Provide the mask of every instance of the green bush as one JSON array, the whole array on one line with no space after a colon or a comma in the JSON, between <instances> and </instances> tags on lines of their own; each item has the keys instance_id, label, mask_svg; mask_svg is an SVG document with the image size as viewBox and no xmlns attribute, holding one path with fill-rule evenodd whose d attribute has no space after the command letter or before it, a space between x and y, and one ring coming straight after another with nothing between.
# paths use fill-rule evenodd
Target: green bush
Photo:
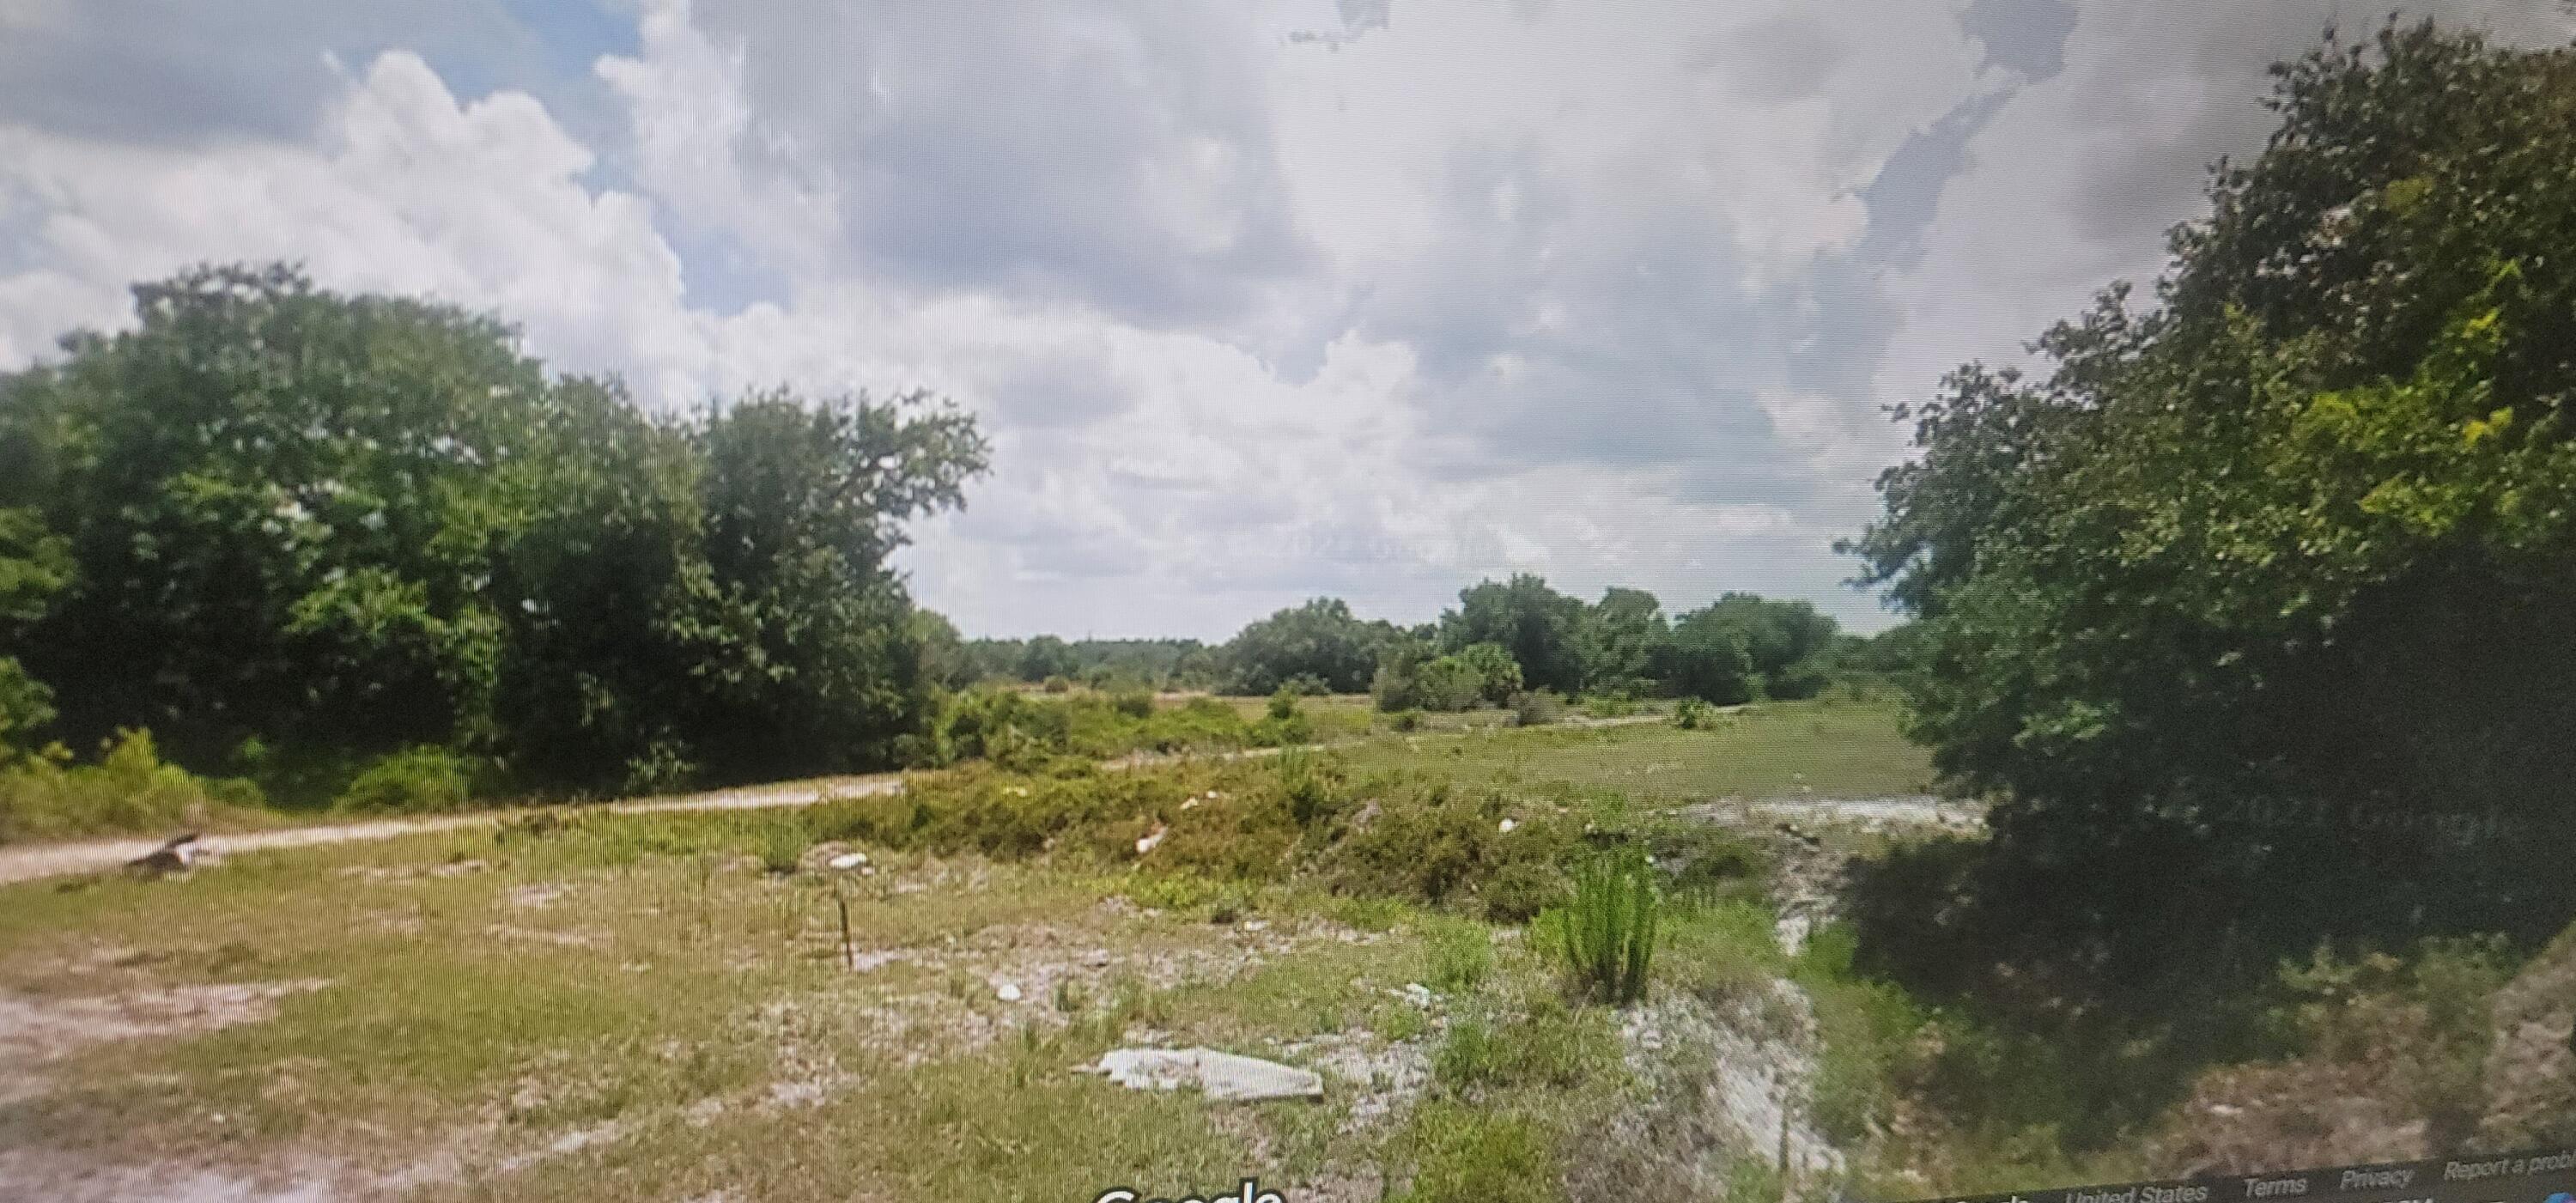
<instances>
[{"instance_id":1,"label":"green bush","mask_svg":"<svg viewBox=\"0 0 2576 1203\"><path fill-rule=\"evenodd\" d=\"M119 832L146 832L205 822L227 808L210 795L208 783L160 760L149 732L126 729L104 745L98 765L73 767L61 753L29 757L0 770L0 842ZM255 799L258 790L241 785L222 787L229 797Z\"/></svg>"},{"instance_id":2,"label":"green bush","mask_svg":"<svg viewBox=\"0 0 2576 1203\"><path fill-rule=\"evenodd\" d=\"M1154 698L1151 692L1141 688L1115 693L1112 698L1113 709L1122 716L1141 720L1150 718L1154 711Z\"/></svg>"},{"instance_id":3,"label":"green bush","mask_svg":"<svg viewBox=\"0 0 2576 1203\"><path fill-rule=\"evenodd\" d=\"M1625 717L1637 713L1642 706L1632 698L1621 695L1596 695L1583 699L1582 710L1587 716L1597 719L1605 719Z\"/></svg>"},{"instance_id":4,"label":"green bush","mask_svg":"<svg viewBox=\"0 0 2576 1203\"><path fill-rule=\"evenodd\" d=\"M1698 730L1712 726L1718 715L1717 708L1705 701L1694 697L1685 697L1678 702L1672 714L1671 725L1684 730Z\"/></svg>"},{"instance_id":5,"label":"green bush","mask_svg":"<svg viewBox=\"0 0 2576 1203\"><path fill-rule=\"evenodd\" d=\"M1300 691L1292 684L1282 684L1270 697L1267 704L1267 716L1274 721L1284 721L1297 716Z\"/></svg>"},{"instance_id":6,"label":"green bush","mask_svg":"<svg viewBox=\"0 0 2576 1203\"><path fill-rule=\"evenodd\" d=\"M426 813L457 810L468 804L472 790L468 761L444 749L423 746L386 757L358 773L334 803L334 809L362 813Z\"/></svg>"},{"instance_id":7,"label":"green bush","mask_svg":"<svg viewBox=\"0 0 2576 1203\"><path fill-rule=\"evenodd\" d=\"M1549 942L1559 951L1574 981L1586 994L1623 1007L1644 997L1656 942L1659 899L1653 871L1642 850L1627 846L1597 854L1576 869L1573 896L1566 905L1542 917Z\"/></svg>"},{"instance_id":8,"label":"green bush","mask_svg":"<svg viewBox=\"0 0 2576 1203\"><path fill-rule=\"evenodd\" d=\"M1509 703L1518 726L1527 727L1555 724L1564 717L1565 707L1561 700L1543 691L1524 691L1511 696Z\"/></svg>"},{"instance_id":9,"label":"green bush","mask_svg":"<svg viewBox=\"0 0 2576 1203\"><path fill-rule=\"evenodd\" d=\"M1483 925L1468 921L1447 919L1430 921L1424 933L1428 959L1425 981L1436 988L1452 991L1470 990L1479 985L1490 975L1494 961L1491 934Z\"/></svg>"},{"instance_id":10,"label":"green bush","mask_svg":"<svg viewBox=\"0 0 2576 1203\"><path fill-rule=\"evenodd\" d=\"M796 872L808 844L806 830L795 822L777 822L761 830L759 854L763 870L776 876Z\"/></svg>"},{"instance_id":11,"label":"green bush","mask_svg":"<svg viewBox=\"0 0 2576 1203\"><path fill-rule=\"evenodd\" d=\"M1345 816L1319 863L1325 879L1339 892L1403 896L1434 905L1475 906L1493 915L1491 891L1498 881L1526 880L1528 873L1551 872L1573 843L1560 818L1534 818L1506 834L1499 828L1509 809L1496 794L1458 795L1444 782L1386 779L1370 783L1371 805ZM1362 827L1358 815L1372 816Z\"/></svg>"},{"instance_id":12,"label":"green bush","mask_svg":"<svg viewBox=\"0 0 2576 1203\"><path fill-rule=\"evenodd\" d=\"M1389 717L1388 727L1395 732L1403 733L1416 731L1421 727L1423 720L1422 710L1408 708L1393 712Z\"/></svg>"}]
</instances>

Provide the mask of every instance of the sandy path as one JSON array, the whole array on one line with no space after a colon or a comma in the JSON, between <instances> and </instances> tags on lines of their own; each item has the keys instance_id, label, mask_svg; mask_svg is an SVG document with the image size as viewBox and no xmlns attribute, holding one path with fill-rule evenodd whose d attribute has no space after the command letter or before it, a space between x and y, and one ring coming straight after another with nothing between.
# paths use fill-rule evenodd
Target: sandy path
<instances>
[{"instance_id":1,"label":"sandy path","mask_svg":"<svg viewBox=\"0 0 2576 1203\"><path fill-rule=\"evenodd\" d=\"M521 808L464 814L306 826L253 832L206 835L200 846L218 855L375 840L469 828L485 828L546 808ZM892 792L902 788L900 775L830 778L612 803L600 808L613 813L643 813L741 810L810 805L828 798ZM114 869L161 846L160 839L121 838L0 848L0 884Z\"/></svg>"}]
</instances>

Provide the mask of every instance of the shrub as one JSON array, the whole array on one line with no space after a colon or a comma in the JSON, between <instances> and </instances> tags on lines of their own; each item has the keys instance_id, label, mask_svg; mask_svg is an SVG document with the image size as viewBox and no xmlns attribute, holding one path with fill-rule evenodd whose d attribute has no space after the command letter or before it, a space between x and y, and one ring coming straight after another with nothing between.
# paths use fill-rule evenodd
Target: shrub
<instances>
[{"instance_id":1,"label":"shrub","mask_svg":"<svg viewBox=\"0 0 2576 1203\"><path fill-rule=\"evenodd\" d=\"M1587 994L1621 1007L1643 998L1657 937L1658 897L1652 869L1641 850L1628 847L1599 853L1576 869L1573 895L1567 904L1545 916L1549 941L1559 950L1576 984Z\"/></svg>"},{"instance_id":2,"label":"shrub","mask_svg":"<svg viewBox=\"0 0 2576 1203\"><path fill-rule=\"evenodd\" d=\"M128 831L149 831L208 820L217 808L204 781L159 760L153 740L147 731L125 730L103 745L100 763L93 766L66 766L68 756L57 748L0 770L0 841Z\"/></svg>"},{"instance_id":3,"label":"shrub","mask_svg":"<svg viewBox=\"0 0 2576 1203\"><path fill-rule=\"evenodd\" d=\"M1457 797L1443 782L1430 785L1398 780L1375 783L1373 816L1364 828L1348 819L1321 860L1326 879L1339 891L1406 897L1433 904L1457 905L1476 900L1520 864L1551 871L1570 842L1558 821L1534 819L1505 834L1498 827L1506 812L1499 796Z\"/></svg>"},{"instance_id":4,"label":"shrub","mask_svg":"<svg viewBox=\"0 0 2576 1203\"><path fill-rule=\"evenodd\" d=\"M1637 713L1641 705L1633 698L1622 695L1596 695L1583 700L1582 709L1587 716L1598 719L1621 718Z\"/></svg>"},{"instance_id":5,"label":"shrub","mask_svg":"<svg viewBox=\"0 0 2576 1203\"><path fill-rule=\"evenodd\" d=\"M1141 720L1150 718L1154 710L1154 698L1151 692L1143 689L1135 689L1116 693L1112 700L1113 709L1122 716Z\"/></svg>"},{"instance_id":6,"label":"shrub","mask_svg":"<svg viewBox=\"0 0 2576 1203\"><path fill-rule=\"evenodd\" d=\"M1497 1024L1483 1018L1465 1017L1455 1022L1431 1061L1435 1079L1450 1089L1536 1087L1562 1090L1579 1086L1597 1070L1616 1065L1620 1059L1619 1042L1595 1012L1588 1017L1574 1013L1558 998L1535 998L1528 1011Z\"/></svg>"},{"instance_id":7,"label":"shrub","mask_svg":"<svg viewBox=\"0 0 2576 1203\"><path fill-rule=\"evenodd\" d=\"M802 825L792 822L773 822L762 829L759 856L764 870L775 875L785 875L795 872L808 845L806 833Z\"/></svg>"},{"instance_id":8,"label":"shrub","mask_svg":"<svg viewBox=\"0 0 2576 1203\"><path fill-rule=\"evenodd\" d=\"M1494 958L1490 933L1480 924L1452 919L1432 921L1425 932L1429 961L1425 978L1431 986L1450 991L1470 990L1481 984L1491 973Z\"/></svg>"},{"instance_id":9,"label":"shrub","mask_svg":"<svg viewBox=\"0 0 2576 1203\"><path fill-rule=\"evenodd\" d=\"M1271 720L1282 721L1294 718L1298 713L1299 690L1292 684L1282 684L1270 697L1267 704L1267 715Z\"/></svg>"},{"instance_id":10,"label":"shrub","mask_svg":"<svg viewBox=\"0 0 2576 1203\"><path fill-rule=\"evenodd\" d=\"M1694 697L1685 697L1679 701L1672 714L1672 726L1685 730L1698 730L1712 726L1718 715L1717 708L1705 701Z\"/></svg>"},{"instance_id":11,"label":"shrub","mask_svg":"<svg viewBox=\"0 0 2576 1203\"><path fill-rule=\"evenodd\" d=\"M1524 691L1511 696L1510 703L1517 725L1527 727L1553 724L1563 719L1565 707L1558 698L1543 691Z\"/></svg>"},{"instance_id":12,"label":"shrub","mask_svg":"<svg viewBox=\"0 0 2576 1203\"><path fill-rule=\"evenodd\" d=\"M1390 715L1389 722L1390 729L1397 732L1410 732L1420 729L1424 716L1419 709L1408 708L1396 711Z\"/></svg>"},{"instance_id":13,"label":"shrub","mask_svg":"<svg viewBox=\"0 0 2576 1203\"><path fill-rule=\"evenodd\" d=\"M422 813L457 810L467 805L471 792L468 761L442 748L424 746L409 749L381 759L358 774L335 801L334 809L353 812L386 813Z\"/></svg>"}]
</instances>

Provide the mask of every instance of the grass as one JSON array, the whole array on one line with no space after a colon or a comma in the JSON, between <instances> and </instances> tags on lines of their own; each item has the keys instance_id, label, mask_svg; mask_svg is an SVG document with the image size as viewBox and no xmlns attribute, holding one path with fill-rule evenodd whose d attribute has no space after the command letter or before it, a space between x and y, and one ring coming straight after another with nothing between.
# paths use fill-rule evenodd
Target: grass
<instances>
[{"instance_id":1,"label":"grass","mask_svg":"<svg viewBox=\"0 0 2576 1203\"><path fill-rule=\"evenodd\" d=\"M717 1169L775 1187L763 1197L844 1198L862 1184L895 1197L1016 1198L1049 1181L1118 1181L1150 1172L1170 1187L1225 1185L1250 1156L1250 1134L1217 1130L1198 1102L1127 1091L1070 1073L1137 1021L1171 1025L1180 1037L1250 1050L1326 1007L1361 1016L1380 995L1360 981L1399 982L1426 952L1406 923L1363 945L1333 939L1321 897L1283 893L1262 903L1293 947L1258 964L1229 929L1120 904L1114 879L1036 867L891 855L850 899L862 949L906 958L861 975L842 969L828 884L815 875L772 877L760 863L768 829L741 816L594 818L545 830L411 838L378 845L252 856L184 881L14 887L0 895L0 986L35 998L126 997L219 983L325 979L328 986L279 1001L274 1018L175 1040L114 1041L86 1047L46 1072L59 1085L37 1099L0 1104L0 1122L20 1140L124 1162L295 1147L395 1166L462 1142L487 1178L430 1198L546 1198L597 1172L584 1197L657 1197ZM1367 1160L1326 1128L1270 1137L1312 1166L1328 1155ZM501 1163L605 1124L616 1127L596 1145L504 1175ZM769 1102L774 1088L828 1083L811 1112ZM993 998L993 978L1017 978L1027 997L1015 1006Z\"/></svg>"},{"instance_id":2,"label":"grass","mask_svg":"<svg viewBox=\"0 0 2576 1203\"><path fill-rule=\"evenodd\" d=\"M1929 792L1933 775L1927 752L1903 740L1893 703L1846 700L1762 703L1717 716L1707 729L1683 730L1659 724L1597 728L1546 727L1484 732L1459 738L1376 739L1351 748L1347 756L1354 771L1409 767L1438 769L1460 785L1536 786L1615 789L1642 801L1680 802L1725 797L1811 796L1857 798Z\"/></svg>"},{"instance_id":3,"label":"grass","mask_svg":"<svg viewBox=\"0 0 2576 1203\"><path fill-rule=\"evenodd\" d=\"M2023 1120L2048 1099L2050 1063L2027 1047L1856 973L1847 934L1826 926L1793 958L1775 942L1767 846L1672 805L1726 794L1864 796L1918 790L1929 772L1882 705L1824 702L1753 706L1687 731L1666 724L1417 732L1265 758L1184 760L1114 772L1059 759L1020 773L982 764L914 776L905 792L765 811L640 814L541 809L492 828L246 856L184 879L47 882L0 888L0 998L66 1015L96 1006L144 1016L173 992L317 980L239 1025L64 1046L25 1094L0 1062L0 1149L35 1148L110 1166L176 1162L244 1175L281 1166L380 1173L434 1165L418 1196L442 1201L556 1198L1051 1198L1129 1184L1148 1196L1230 1191L1246 1173L1294 1198L1539 1199L1584 1195L1806 1197L1705 1113L1708 1078L1647 1073L1634 1033L1691 1006L1773 1034L1805 1019L1774 1006L1784 977L1812 1004L1815 1068L1805 1113L1856 1158L1853 1192L1894 1197L2123 1177L2145 1169L2132 1154L2070 1155L2061 1134ZM1512 926L1575 892L1566 870L1603 843L1652 853L1662 896L1645 1007L1618 1013L1569 985L1547 935ZM2433 1003L2490 990L2500 969L2462 951L2374 987L2376 968L2320 962L2301 981L2391 995L2387 1007L2305 1015L2302 1055L2384 1060L2388 1034L2422 1031L2433 1105L2462 1096L2482 1029ZM1217 1109L1189 1095L1128 1091L1073 1070L1145 1034L1327 1070L1326 1101ZM1365 700L1303 698L1294 716L1322 730L1365 727ZM826 839L865 847L873 876L808 869ZM1212 701L1238 726L1270 721L1263 699ZM860 972L845 967L835 894L847 897ZM1098 710L1138 722L1132 698Z\"/></svg>"}]
</instances>

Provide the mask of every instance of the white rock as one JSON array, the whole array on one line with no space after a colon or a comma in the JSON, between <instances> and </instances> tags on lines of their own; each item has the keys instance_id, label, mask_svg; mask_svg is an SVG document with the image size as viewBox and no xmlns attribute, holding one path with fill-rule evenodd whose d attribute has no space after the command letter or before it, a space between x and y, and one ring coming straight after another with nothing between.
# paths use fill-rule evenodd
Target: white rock
<instances>
[{"instance_id":1,"label":"white rock","mask_svg":"<svg viewBox=\"0 0 2576 1203\"><path fill-rule=\"evenodd\" d=\"M1141 856L1151 852L1167 835L1168 827L1158 823L1152 831L1137 840L1135 846L1137 855Z\"/></svg>"},{"instance_id":2,"label":"white rock","mask_svg":"<svg viewBox=\"0 0 2576 1203\"><path fill-rule=\"evenodd\" d=\"M830 858L827 862L828 867L837 871L845 871L868 865L868 859L863 853L849 852Z\"/></svg>"},{"instance_id":3,"label":"white rock","mask_svg":"<svg viewBox=\"0 0 2576 1203\"><path fill-rule=\"evenodd\" d=\"M1014 1003L1021 1001L1023 994L1020 988L1014 983L1004 982L996 988L995 995L1001 1002Z\"/></svg>"},{"instance_id":4,"label":"white rock","mask_svg":"<svg viewBox=\"0 0 2576 1203\"><path fill-rule=\"evenodd\" d=\"M1507 817L1500 820L1499 829L1501 833L1511 833L1518 825L1515 819Z\"/></svg>"},{"instance_id":5,"label":"white rock","mask_svg":"<svg viewBox=\"0 0 2576 1203\"><path fill-rule=\"evenodd\" d=\"M1320 1074L1275 1062L1194 1047L1186 1049L1122 1048L1105 1053L1089 1071L1106 1075L1114 1082L1133 1089L1171 1090L1194 1086L1212 1101L1247 1101L1291 1098L1320 1099L1324 1091Z\"/></svg>"},{"instance_id":6,"label":"white rock","mask_svg":"<svg viewBox=\"0 0 2576 1203\"><path fill-rule=\"evenodd\" d=\"M1248 932L1259 932L1267 930L1270 925L1268 921L1259 919L1245 920L1241 925L1242 930Z\"/></svg>"},{"instance_id":7,"label":"white rock","mask_svg":"<svg viewBox=\"0 0 2576 1203\"><path fill-rule=\"evenodd\" d=\"M1404 998L1418 1007L1429 1008L1433 1002L1433 995L1429 988L1419 983L1409 983L1397 992Z\"/></svg>"}]
</instances>

